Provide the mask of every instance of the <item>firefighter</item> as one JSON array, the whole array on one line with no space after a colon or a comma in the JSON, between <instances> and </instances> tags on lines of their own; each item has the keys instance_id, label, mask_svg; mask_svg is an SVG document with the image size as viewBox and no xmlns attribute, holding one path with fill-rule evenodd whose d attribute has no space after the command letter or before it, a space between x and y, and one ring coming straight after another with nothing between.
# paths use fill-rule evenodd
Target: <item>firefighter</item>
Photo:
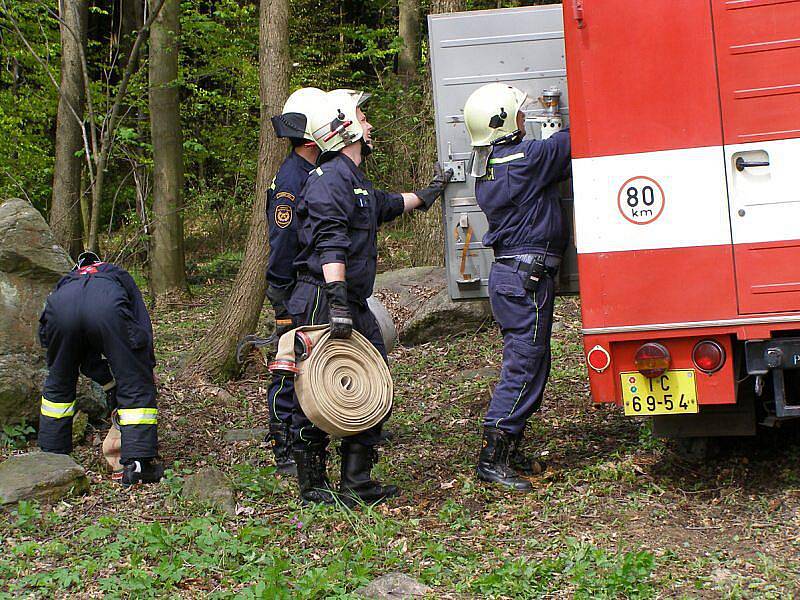
<instances>
[{"instance_id":1,"label":"firefighter","mask_svg":"<svg viewBox=\"0 0 800 600\"><path fill-rule=\"evenodd\" d=\"M267 296L275 313L275 332L278 337L293 328L292 319L285 305L296 282L294 262L298 251L296 209L296 201L308 175L314 168L320 152L309 131L308 116L315 105L324 100L325 92L316 88L301 88L289 96L280 115L272 117L271 121L277 137L289 139L292 149L280 167L268 192L267 216L269 227L269 240L270 250L267 274ZM268 440L271 444L278 472L293 475L297 473L291 449L290 428L294 394L294 383L291 377L274 375L268 391L268 401L270 418Z\"/></svg>"},{"instance_id":2,"label":"firefighter","mask_svg":"<svg viewBox=\"0 0 800 600\"><path fill-rule=\"evenodd\" d=\"M79 371L108 390L109 408L114 411L121 431L121 471L113 477L124 485L159 482L163 475L163 467L158 459L156 390L154 376L155 361L151 321L139 290L130 274L118 266L102 261L91 251L80 256L74 269L62 278L48 297L40 320L39 339L46 349L48 372L43 389L38 443L43 451L64 454L72 452L72 424L75 407L76 386Z\"/></svg>"},{"instance_id":3,"label":"firefighter","mask_svg":"<svg viewBox=\"0 0 800 600\"><path fill-rule=\"evenodd\" d=\"M380 225L416 208L427 210L442 193L453 172L443 173L437 164L434 177L428 187L413 193L389 193L374 188L361 169L362 163L372 150L371 126L361 108L368 95L360 91L335 90L327 94L326 101L312 117L312 133L321 150L320 165L308 178L298 203L300 253L297 260L298 280L287 306L297 326L331 323L331 337L349 338L354 328L369 339L383 357L387 358L379 327L366 302L372 292L376 271L377 249L377 230ZM371 480L371 470L377 459L375 447L380 440L382 424L342 440L340 497L346 502L356 499L370 504L398 494L398 487ZM326 474L328 435L311 423L295 402L292 424L295 457L302 502L332 503L336 500Z\"/></svg>"},{"instance_id":4,"label":"firefighter","mask_svg":"<svg viewBox=\"0 0 800 600\"><path fill-rule=\"evenodd\" d=\"M550 343L554 302L554 279L568 240L568 231L560 208L558 183L571 175L570 135L566 129L544 140L525 140L523 105L528 97L521 90L501 83L491 83L481 87L468 98L464 108L464 117L473 148L472 173L476 178L475 191L477 202L489 221L483 244L493 249L495 257L488 284L491 307L503 335L503 357L501 374L483 422L483 440L477 466L479 479L522 491L531 490L531 482L519 475L540 472L543 466L521 454L520 447L527 419L540 408L551 364Z\"/></svg>"}]
</instances>

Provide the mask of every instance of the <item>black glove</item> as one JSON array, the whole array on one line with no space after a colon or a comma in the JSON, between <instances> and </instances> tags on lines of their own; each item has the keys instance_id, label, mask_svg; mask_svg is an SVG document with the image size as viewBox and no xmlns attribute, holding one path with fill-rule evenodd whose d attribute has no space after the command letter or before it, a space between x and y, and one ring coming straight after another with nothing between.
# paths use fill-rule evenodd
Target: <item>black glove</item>
<instances>
[{"instance_id":1,"label":"black glove","mask_svg":"<svg viewBox=\"0 0 800 600\"><path fill-rule=\"evenodd\" d=\"M444 173L441 166L438 162L434 164L434 177L428 187L418 191L414 192L423 202L423 206L419 207L422 210L426 211L431 207L438 197L442 195L445 188L453 177L453 169L448 169Z\"/></svg>"},{"instance_id":2,"label":"black glove","mask_svg":"<svg viewBox=\"0 0 800 600\"><path fill-rule=\"evenodd\" d=\"M329 313L331 329L331 338L335 338L342 339L351 337L353 322L347 299L347 287L346 282L340 281L325 283L325 289L329 307Z\"/></svg>"},{"instance_id":3,"label":"black glove","mask_svg":"<svg viewBox=\"0 0 800 600\"><path fill-rule=\"evenodd\" d=\"M270 285L267 290L267 296L273 308L275 315L275 333L277 338L294 328L291 316L285 306L285 302L290 296L290 290L284 288L280 288Z\"/></svg>"}]
</instances>

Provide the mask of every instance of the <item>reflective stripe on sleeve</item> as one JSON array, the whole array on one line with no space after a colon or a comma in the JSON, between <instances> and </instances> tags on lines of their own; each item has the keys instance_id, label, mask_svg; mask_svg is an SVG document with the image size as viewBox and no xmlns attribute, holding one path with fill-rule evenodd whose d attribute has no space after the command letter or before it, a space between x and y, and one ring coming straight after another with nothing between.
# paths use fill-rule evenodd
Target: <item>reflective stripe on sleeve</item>
<instances>
[{"instance_id":1,"label":"reflective stripe on sleeve","mask_svg":"<svg viewBox=\"0 0 800 600\"><path fill-rule=\"evenodd\" d=\"M497 158L493 158L489 160L489 165L495 165L502 164L526 157L524 153L517 153L505 157Z\"/></svg>"},{"instance_id":2,"label":"reflective stripe on sleeve","mask_svg":"<svg viewBox=\"0 0 800 600\"><path fill-rule=\"evenodd\" d=\"M74 416L75 408L75 402L67 403L58 403L49 401L42 396L41 401L41 414L45 416L58 419L61 418L70 417Z\"/></svg>"},{"instance_id":3,"label":"reflective stripe on sleeve","mask_svg":"<svg viewBox=\"0 0 800 600\"><path fill-rule=\"evenodd\" d=\"M356 195L364 195L368 196L369 194L367 190L360 188L354 188L354 190L353 190Z\"/></svg>"},{"instance_id":4,"label":"reflective stripe on sleeve","mask_svg":"<svg viewBox=\"0 0 800 600\"><path fill-rule=\"evenodd\" d=\"M128 425L153 425L157 424L158 409L154 408L137 408L133 409L118 409L119 419L119 424L123 426Z\"/></svg>"}]
</instances>

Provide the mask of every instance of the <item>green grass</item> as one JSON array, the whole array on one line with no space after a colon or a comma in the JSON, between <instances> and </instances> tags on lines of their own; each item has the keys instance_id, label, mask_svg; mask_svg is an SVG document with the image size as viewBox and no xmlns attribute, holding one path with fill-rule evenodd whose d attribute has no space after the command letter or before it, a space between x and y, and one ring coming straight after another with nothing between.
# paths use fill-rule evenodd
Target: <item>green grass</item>
<instances>
[{"instance_id":1,"label":"green grass","mask_svg":"<svg viewBox=\"0 0 800 600\"><path fill-rule=\"evenodd\" d=\"M276 476L268 448L261 441L224 443L225 430L266 425L264 371L252 365L241 382L228 382L224 400L209 386L178 385L168 379L181 355L203 331L225 296L225 288L212 282L203 285L192 303L155 316L161 387L162 449L170 467L165 485L123 491L104 479L96 446L79 446L75 456L90 471L93 487L90 495L50 504L23 503L0 517L0 598L90 596L116 598L351 598L358 587L387 572L404 572L433 588L431 598L638 598L671 597L790 598L797 594L799 540L792 526L798 507L798 448L789 444L746 466L734 458L698 471L671 464L670 445L654 437L649 427L614 410L590 408L574 299L559 299L556 311L564 325L553 341L554 365L542 412L530 419L528 450L543 457L550 465L529 494L516 495L479 482L474 472L483 415L496 375L470 376L500 368L501 341L495 329L399 351L392 362L396 406L389 424L396 437L382 452L375 474L400 485L404 495L382 506L355 509L300 506L295 482ZM232 517L182 497L184 480L208 465L223 470L237 490L238 514ZM335 482L339 464L333 443L329 472ZM24 434L9 432L15 446L25 445Z\"/></svg>"}]
</instances>

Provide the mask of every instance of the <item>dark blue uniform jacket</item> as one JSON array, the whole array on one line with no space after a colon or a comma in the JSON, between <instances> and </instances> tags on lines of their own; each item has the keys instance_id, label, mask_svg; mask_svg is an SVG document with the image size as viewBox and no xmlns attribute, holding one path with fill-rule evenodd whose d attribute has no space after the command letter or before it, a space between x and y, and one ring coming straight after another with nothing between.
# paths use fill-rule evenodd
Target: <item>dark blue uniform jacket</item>
<instances>
[{"instance_id":1,"label":"dark blue uniform jacket","mask_svg":"<svg viewBox=\"0 0 800 600\"><path fill-rule=\"evenodd\" d=\"M377 190L350 158L340 153L312 172L305 184L298 205L298 213L301 219L299 232L300 252L295 263L299 278L320 285L324 284L322 265L330 263L345 263L348 294L352 299L363 300L371 295L377 268L377 229L381 223L389 221L404 213L403 195Z\"/></svg>"},{"instance_id":2,"label":"dark blue uniform jacket","mask_svg":"<svg viewBox=\"0 0 800 600\"><path fill-rule=\"evenodd\" d=\"M270 285L290 292L296 281L296 274L294 262L298 252L298 230L296 214L297 200L310 171L315 167L293 151L283 162L276 175L268 194L268 202L267 215L269 227L269 237L270 251L268 263L267 280Z\"/></svg>"},{"instance_id":3,"label":"dark blue uniform jacket","mask_svg":"<svg viewBox=\"0 0 800 600\"><path fill-rule=\"evenodd\" d=\"M477 180L475 190L477 202L488 219L488 233L484 236L483 244L492 247L496 256L511 256L546 252L559 257L566 247L569 236L561 210L558 183L571 176L571 156L569 131L565 130L555 134L545 141L525 140L515 144L497 145L492 151L486 176Z\"/></svg>"},{"instance_id":4,"label":"dark blue uniform jacket","mask_svg":"<svg viewBox=\"0 0 800 600\"><path fill-rule=\"evenodd\" d=\"M68 287L85 285L85 280L90 277L103 278L114 282L119 285L121 299L119 308L128 317L136 321L149 338L146 342L150 352L150 361L153 367L156 363L153 351L153 331L150 317L140 291L130 274L122 268L110 263L100 262L86 267L74 269L59 280L52 294L55 294L64 288ZM47 345L46 327L47 311L45 310L40 318L39 336L43 346ZM110 301L117 302L115 298Z\"/></svg>"}]
</instances>

